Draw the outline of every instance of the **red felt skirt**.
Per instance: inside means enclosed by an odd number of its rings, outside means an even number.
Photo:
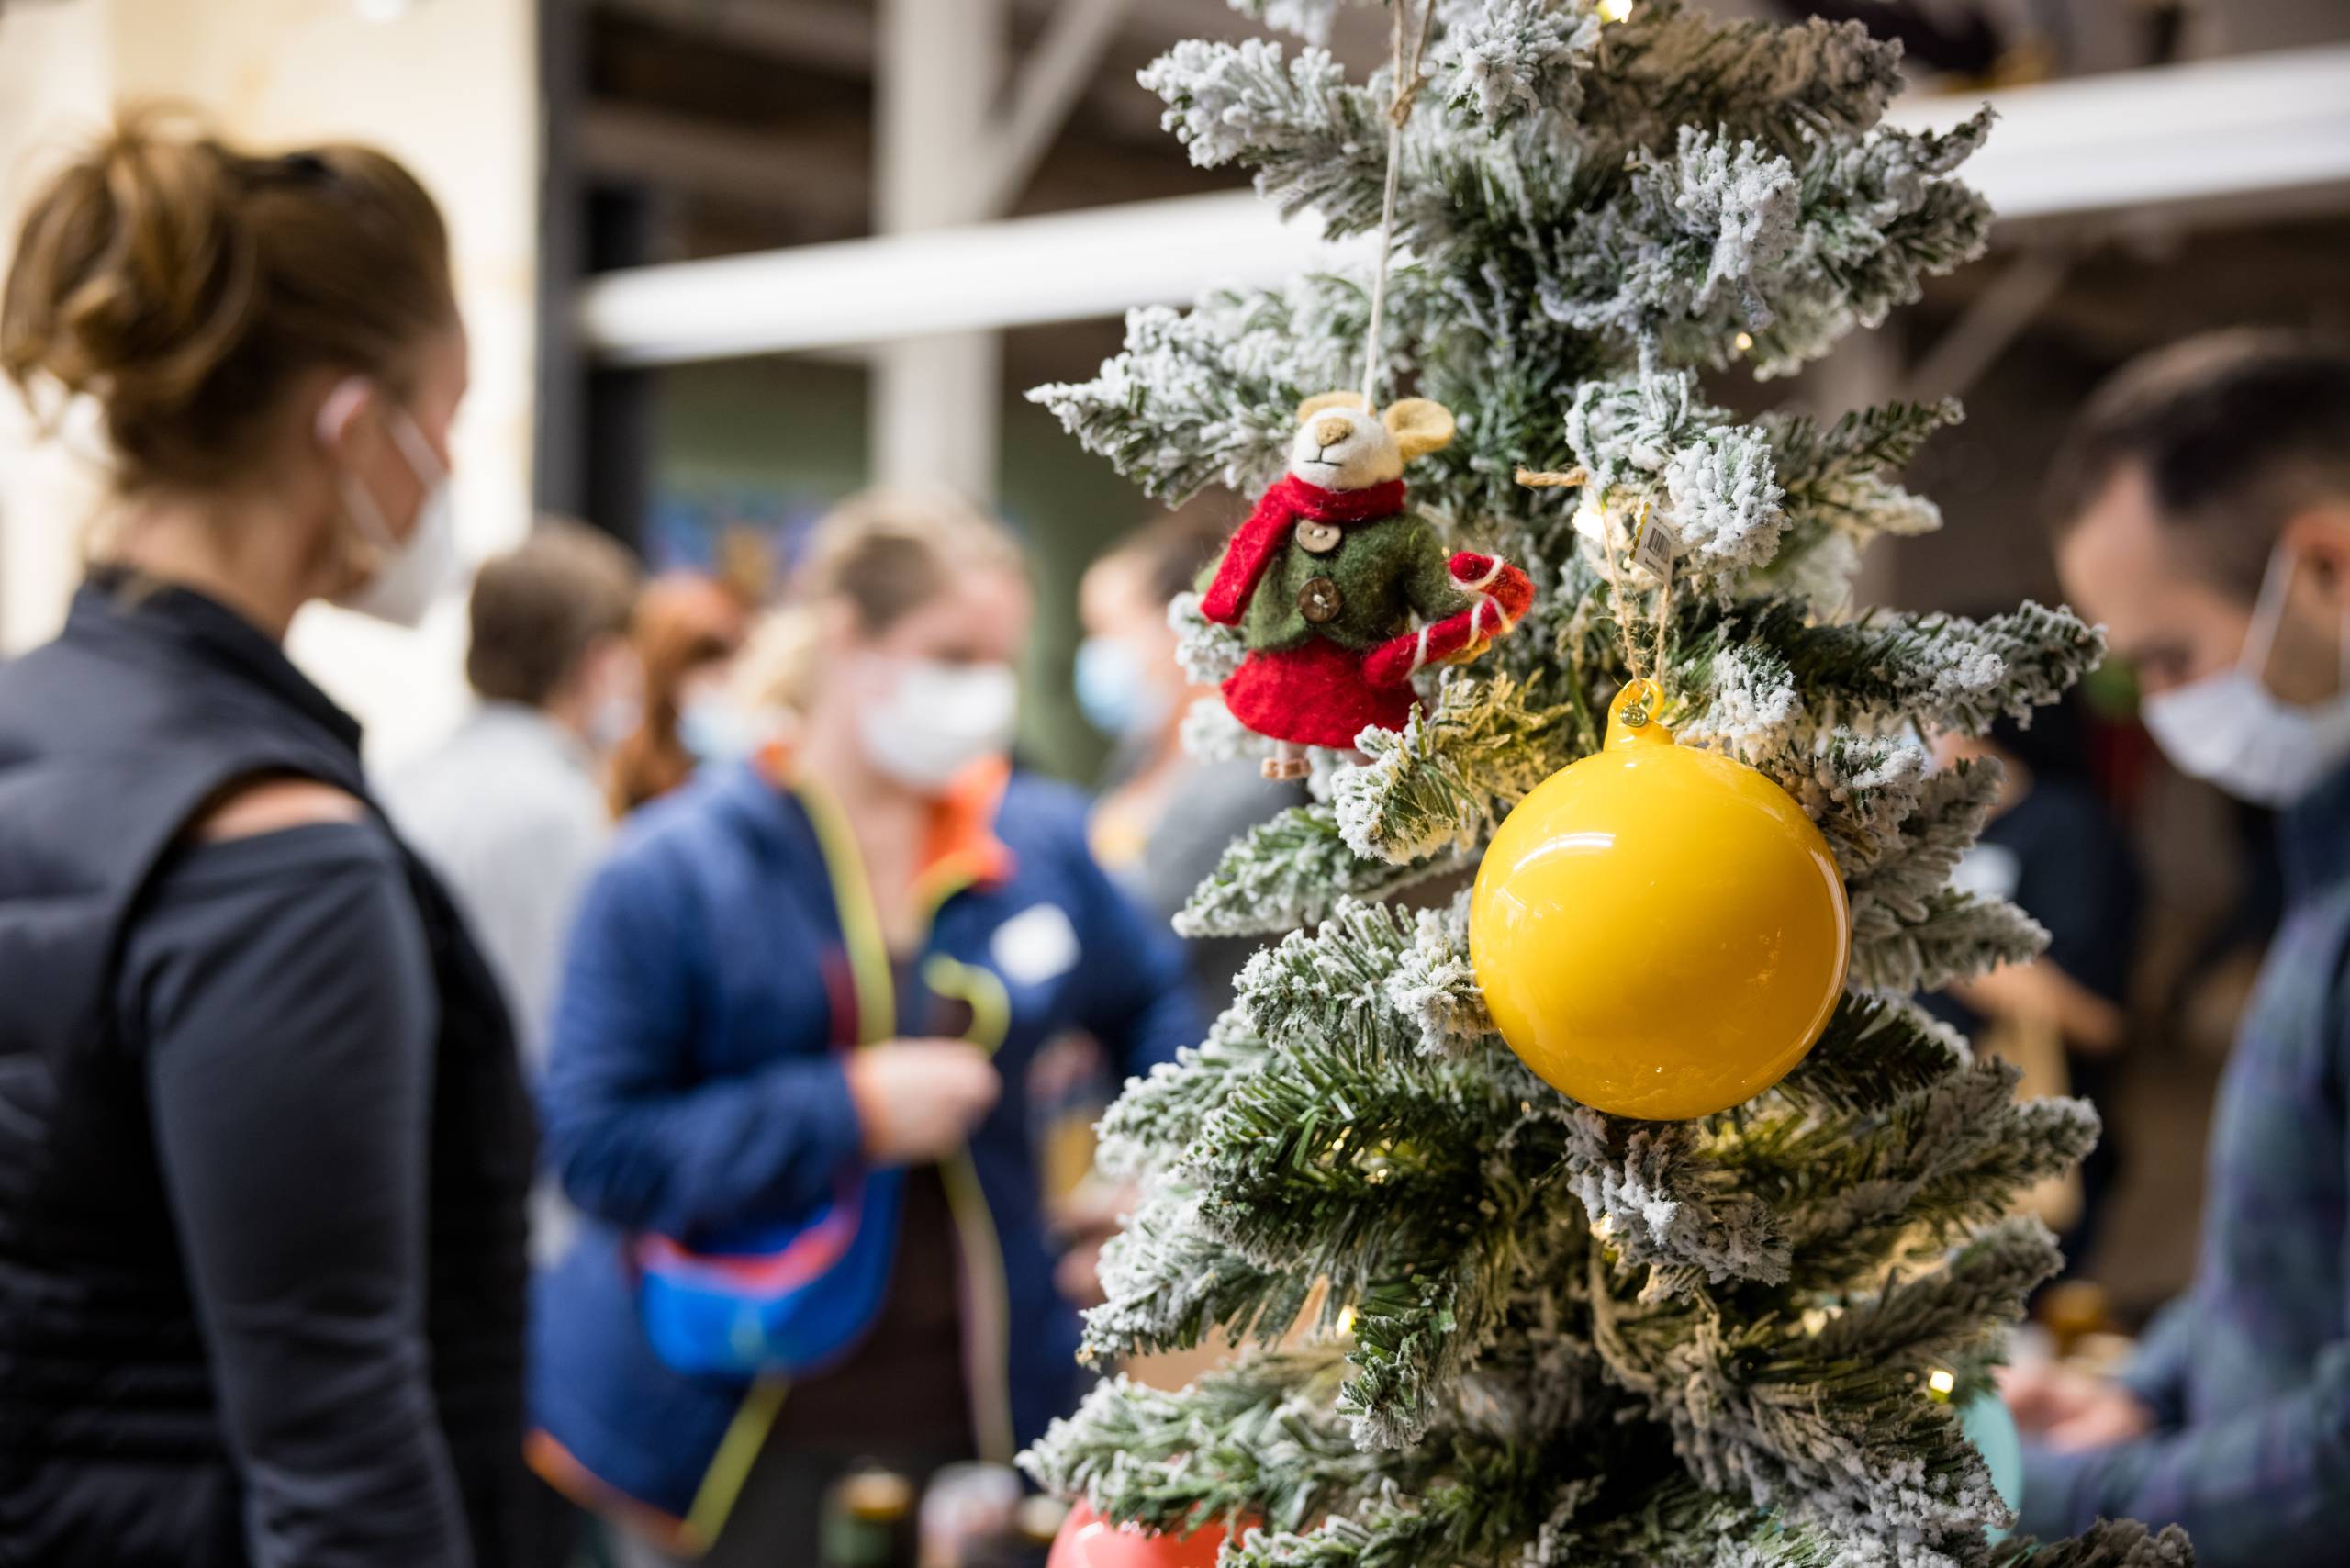
[[[1399,730],[1407,722],[1417,700],[1408,681],[1387,689],[1371,685],[1364,674],[1366,655],[1316,635],[1292,648],[1254,653],[1221,686],[1228,710],[1249,730],[1276,740],[1342,750],[1352,748],[1359,732],[1371,726]]]

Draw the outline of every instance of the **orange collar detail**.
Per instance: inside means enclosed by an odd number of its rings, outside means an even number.
[[[1010,760],[995,756],[975,764],[951,782],[946,794],[934,803],[921,877],[926,881],[956,868],[971,883],[1000,884],[1013,873],[1013,853],[992,831],[1011,775]]]
[[[1012,773],[1011,763],[999,756],[976,763],[950,782],[946,792],[933,801],[918,879],[929,902],[934,904],[963,886],[999,884],[1012,876],[1015,864],[1012,851],[992,831]],[[755,760],[761,774],[780,790],[796,788],[793,751],[786,741],[778,739],[761,747]]]

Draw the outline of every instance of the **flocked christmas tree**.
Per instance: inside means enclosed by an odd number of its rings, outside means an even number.
[[[1741,421],[1707,400],[1698,373],[1788,374],[1982,249],[1989,213],[1953,173],[1989,131],[1987,116],[1936,135],[1880,127],[1898,54],[1855,25],[1724,23],[1667,0],[1435,0],[1422,87],[1404,131],[1382,358],[1388,382],[1454,409],[1459,437],[1411,470],[1411,504],[1452,543],[1523,563],[1539,594],[1528,620],[1477,664],[1421,677],[1427,709],[1402,733],[1366,732],[1361,758],[1320,757],[1315,799],[1238,840],[1180,920],[1187,932],[1266,938],[1205,1044],[1127,1091],[1104,1121],[1102,1159],[1142,1183],[1140,1209],[1107,1254],[1087,1347],[1101,1359],[1196,1343],[1217,1328],[1252,1348],[1178,1394],[1110,1379],[1026,1457],[1044,1484],[1147,1527],[1232,1526],[1226,1565],[1659,1564],[2184,1564],[2185,1540],[2125,1523],[2039,1548],[1991,1539],[2009,1516],[1954,1410],[1986,1385],[2001,1331],[2058,1258],[2018,1197],[2091,1147],[2095,1117],[2076,1102],[2015,1099],[2015,1074],[1927,1018],[1910,994],[2036,952],[2043,935],[2017,908],[1948,885],[1998,790],[1990,764],[1930,772],[1919,734],[2029,715],[2098,661],[2099,637],[2065,611],[2030,605],[1986,622],[1852,610],[1848,586],[1863,546],[1940,521],[1892,477],[1956,407],[1890,405],[1825,424],[1796,416]],[[1799,801],[1825,836],[1848,889],[1853,936],[1846,991],[1818,1045],[1774,1090],[1695,1122],[1629,1121],[1576,1103],[1532,1074],[1497,1036],[1472,975],[1460,882],[1501,819],[1542,779],[1592,751],[1632,657],[1658,670],[1678,735],[1758,767]],[[1301,398],[1354,384],[1369,316],[1368,265],[1131,317],[1126,349],[1091,381],[1037,392],[1082,442],[1163,500],[1219,482],[1251,493],[1281,472]],[[1355,82],[1312,39],[1338,0],[1236,0],[1309,42],[1186,42],[1144,74],[1197,162],[1248,164],[1264,198],[1347,235],[1379,226],[1394,81]],[[1608,569],[1612,523],[1651,508],[1680,531],[1671,599]],[[1205,678],[1230,669],[1237,640],[1192,613],[1185,655]],[[1249,744],[1212,711],[1190,726],[1202,748]],[[1518,469],[1583,473],[1580,493],[1518,484]]]

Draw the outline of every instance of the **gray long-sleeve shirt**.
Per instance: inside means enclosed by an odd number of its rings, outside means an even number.
[[[544,714],[519,704],[496,702],[482,705],[436,750],[391,773],[380,788],[386,810],[452,892],[506,994],[525,1065],[535,1075],[544,1065],[547,1026],[564,943],[581,890],[608,846],[612,822],[586,747]]]

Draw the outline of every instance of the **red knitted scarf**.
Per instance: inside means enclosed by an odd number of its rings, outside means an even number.
[[[1399,478],[1354,491],[1326,489],[1290,474],[1267,489],[1251,516],[1236,531],[1201,608],[1207,619],[1224,624],[1237,624],[1259,577],[1287,542],[1300,518],[1345,525],[1392,516],[1403,510],[1406,485]]]

